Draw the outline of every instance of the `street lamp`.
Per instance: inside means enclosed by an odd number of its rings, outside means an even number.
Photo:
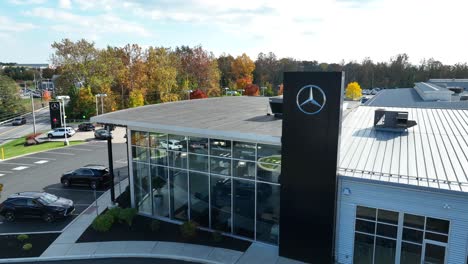
[[[224,88],[226,92],[226,97],[227,95],[227,93],[229,89],[230,88],[226,87]]]
[[[264,93],[267,88],[268,87],[261,86],[263,87],[260,87],[262,91],[262,96],[264,96]]]
[[[98,102],[97,97],[100,97],[101,99],[101,114],[104,114],[103,99],[103,97],[107,97],[107,94],[97,94],[95,95],[96,97],[96,115],[99,115],[98,110]]]
[[[188,100],[192,99],[190,97],[190,94],[194,91],[192,90],[187,90],[188,96]]]
[[[63,108],[63,116],[64,136],[65,140],[64,145],[69,145],[69,142],[67,136],[66,116],[65,109],[65,100],[69,100],[71,98],[68,96],[58,96],[55,98],[59,100],[63,103],[61,105]]]

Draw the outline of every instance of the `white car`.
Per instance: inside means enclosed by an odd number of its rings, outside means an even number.
[[[175,140],[171,139],[173,140],[165,141],[165,140],[160,142],[161,147],[166,148],[170,150],[182,150],[183,146],[181,144],[179,140]]]
[[[69,127],[65,128],[57,128],[48,132],[47,134],[48,138],[59,137],[65,137],[65,132],[66,130],[67,137],[71,137],[76,133],[74,129],[72,127]]]

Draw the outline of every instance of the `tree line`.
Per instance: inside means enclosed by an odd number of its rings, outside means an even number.
[[[258,54],[254,60],[245,54],[235,57],[228,54],[222,54],[218,57],[201,46],[190,47],[184,46],[172,48],[162,47],[142,47],[137,44],[128,44],[123,47],[108,46],[102,49],[96,47],[94,43],[83,39],[75,42],[67,39],[52,43],[53,53],[51,57],[52,69],[43,70],[42,74],[48,76],[59,75],[55,82],[57,95],[70,95],[71,99],[67,113],[75,118],[95,116],[95,94],[106,94],[104,105],[105,112],[148,104],[181,100],[192,98],[201,98],[225,95],[229,91],[240,91],[247,95],[275,95],[282,92],[283,73],[287,71],[345,71],[345,83],[358,82],[363,89],[378,87],[382,88],[413,87],[414,82],[426,81],[431,78],[468,78],[468,66],[465,62],[447,66],[433,58],[422,61],[419,65],[410,64],[408,54],[398,54],[386,62],[374,62],[369,57],[360,62],[325,63],[314,60],[298,60],[291,58],[279,58],[272,52]],[[9,65],[2,69],[2,74],[17,80],[31,80],[31,70]]]

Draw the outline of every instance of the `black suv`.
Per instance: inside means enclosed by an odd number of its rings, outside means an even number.
[[[81,131],[92,131],[96,128],[95,127],[92,123],[82,123],[78,125],[78,129]]]
[[[101,165],[88,165],[77,169],[63,174],[60,180],[64,187],[68,187],[72,185],[89,185],[92,189],[96,189],[109,183],[111,179],[109,172],[107,168]]]
[[[52,222],[56,219],[63,218],[72,214],[75,209],[74,206],[73,201],[43,192],[24,192],[20,193],[17,193],[10,196],[0,205],[0,215],[4,216],[5,220],[12,222],[17,218],[41,218],[47,222]]]

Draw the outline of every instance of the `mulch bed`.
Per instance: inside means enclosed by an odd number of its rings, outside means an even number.
[[[22,242],[17,239],[17,235],[4,235],[0,236],[0,258],[15,258],[36,257],[40,256],[52,243],[60,235],[56,233],[50,233],[48,234],[33,234],[29,235],[28,234],[29,238]],[[23,245],[26,243],[32,243],[32,248],[27,251],[23,250]]]
[[[77,243],[92,242],[117,241],[160,241],[184,243],[188,243],[223,248],[241,251],[246,251],[251,244],[251,242],[226,236],[223,236],[221,242],[214,241],[212,233],[206,231],[198,230],[196,237],[194,239],[188,240],[181,236],[180,225],[162,221],[160,221],[160,229],[156,232],[151,231],[150,224],[153,219],[145,216],[138,215],[134,218],[132,228],[125,224],[118,223],[114,223],[110,231],[106,232],[96,232],[90,225],[78,240]]]

